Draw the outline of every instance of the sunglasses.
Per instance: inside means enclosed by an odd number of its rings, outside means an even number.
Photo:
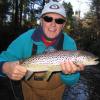
[[[66,21],[62,18],[53,19],[52,17],[48,16],[44,16],[43,18],[45,22],[52,22],[54,19],[56,23],[58,24],[62,24]]]

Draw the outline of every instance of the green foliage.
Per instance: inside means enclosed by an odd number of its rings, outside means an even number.
[[[66,10],[66,17],[67,15],[66,21],[67,19],[66,25],[64,29],[64,31],[68,32],[69,34],[73,29],[73,19],[72,14],[73,16],[73,9],[71,3],[65,3],[63,4]]]

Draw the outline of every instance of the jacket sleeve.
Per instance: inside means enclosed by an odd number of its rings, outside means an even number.
[[[19,58],[19,55],[21,51],[19,53],[19,49],[21,42],[18,47],[17,45],[16,47],[17,40],[16,40],[12,42],[8,47],[6,51],[2,51],[2,53],[0,55],[0,74],[1,76],[5,76],[2,71],[2,67],[4,63],[10,61],[14,61],[19,60],[20,56]]]
[[[31,53],[32,45],[32,39],[30,38],[32,33],[33,33],[33,30],[31,30],[21,35],[13,41],[12,42],[8,47],[6,51],[2,51],[0,55],[0,75],[3,75],[2,71],[2,67],[4,63],[10,61],[8,62],[13,61],[15,61],[23,59],[30,57]]]
[[[60,77],[63,83],[69,86],[73,85],[77,83],[80,77],[80,73],[78,72],[71,74],[67,74],[61,73]]]
[[[2,71],[2,67],[5,62],[6,61],[2,61],[1,63],[0,61],[0,76],[5,76],[5,75]]]

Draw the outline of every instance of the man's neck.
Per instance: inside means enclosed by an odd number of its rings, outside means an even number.
[[[56,41],[56,39],[52,39],[46,38],[43,34],[41,38],[42,38],[42,40],[46,46],[50,46],[54,44]]]

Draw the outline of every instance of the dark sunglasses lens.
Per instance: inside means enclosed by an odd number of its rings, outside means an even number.
[[[60,19],[55,19],[55,22],[58,24],[62,24],[66,21],[64,19],[58,18]]]
[[[52,22],[53,18],[48,16],[45,16],[43,17],[44,21],[48,22]]]
[[[55,22],[58,24],[62,24],[66,21],[64,19],[60,18],[56,19],[55,18]],[[52,22],[53,20],[53,18],[48,16],[45,16],[43,17],[44,21],[48,22]]]

